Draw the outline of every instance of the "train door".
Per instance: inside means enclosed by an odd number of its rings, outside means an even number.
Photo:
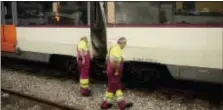
[[[16,2],[4,1],[5,2],[1,2],[1,20],[2,18],[1,22],[2,26],[1,24],[1,51],[8,52],[17,52],[16,45],[16,28],[15,24],[17,23],[16,18],[17,14],[16,7]]]
[[[106,56],[107,47],[106,46],[106,22],[104,9],[103,4],[103,2],[90,2],[91,11],[90,15],[91,13],[91,36],[92,44],[94,51],[94,57],[101,58]]]
[[[107,47],[106,36],[107,36],[106,31],[106,17],[105,13],[104,2],[90,2],[90,16],[91,34],[91,41],[94,53],[93,51],[94,60],[93,58],[93,64],[95,68],[94,70],[98,70],[98,72],[105,68],[105,59],[107,51]],[[97,73],[96,71],[95,73]]]

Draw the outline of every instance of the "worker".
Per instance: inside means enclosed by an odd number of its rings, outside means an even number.
[[[112,101],[114,94],[116,98],[118,103],[119,108],[122,110],[129,108],[133,106],[133,103],[129,102],[130,103],[125,102],[122,90],[121,89],[121,80],[123,65],[123,60],[124,62],[122,55],[122,50],[126,45],[127,41],[125,37],[121,37],[120,39],[119,37],[117,44],[112,46],[111,47],[109,50],[106,58],[107,62],[107,66],[106,70],[108,79],[108,86],[105,94],[103,103],[101,105],[101,109],[107,109],[112,107],[113,106]]]
[[[91,94],[91,92],[89,88],[89,78],[90,62],[90,54],[88,46],[88,42],[87,37],[83,36],[85,37],[81,37],[80,41],[77,46],[77,59],[78,67],[80,74],[80,91],[83,96],[90,96]]]

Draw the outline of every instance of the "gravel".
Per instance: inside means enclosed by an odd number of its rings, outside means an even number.
[[[97,83],[92,84],[91,87],[94,96],[88,98],[82,97],[79,93],[79,84],[73,80],[69,79],[58,78],[46,77],[32,74],[26,71],[20,71],[12,70],[8,68],[2,68],[1,75],[2,87],[19,91],[32,95],[42,98],[46,98],[50,100],[73,106],[78,105],[85,108],[83,110],[99,110],[100,103],[102,102],[103,96],[105,92],[106,86],[105,84]],[[174,96],[174,95],[169,98],[157,92],[152,93],[150,94],[133,90],[124,90],[125,98],[129,101],[134,102],[134,106],[130,110],[219,110],[219,107],[211,104],[207,101],[199,99],[192,99],[186,102],[184,101],[184,97]],[[118,110],[116,106],[111,110]],[[37,71],[35,74],[39,74]]]

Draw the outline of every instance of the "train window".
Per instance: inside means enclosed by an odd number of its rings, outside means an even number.
[[[206,1],[202,2],[195,1],[191,2],[186,2],[178,1],[180,2],[176,2],[176,7],[174,11],[175,15],[175,22],[179,23],[196,24],[222,24],[223,22],[223,7],[222,9],[223,2],[204,2]]]
[[[83,2],[69,1],[70,2],[61,1],[55,2],[47,1],[41,2],[43,1],[33,2],[35,1],[29,2],[23,2],[19,1],[18,3],[17,1],[18,19],[18,25],[24,25],[28,26],[33,25],[56,25],[60,26],[67,25],[72,26],[87,25],[87,2]]]
[[[52,12],[51,2],[33,2],[35,1],[28,2],[18,1],[17,4],[17,10],[18,14],[17,12],[18,18],[18,25],[42,25],[49,24],[48,19],[48,15],[46,14],[50,14],[48,13]]]
[[[12,13],[12,7],[11,2],[7,1],[3,1],[5,2],[2,2],[2,6],[4,7],[1,7],[1,12],[2,10],[1,16],[5,18],[2,18],[2,22],[1,20],[2,24],[13,24]]]
[[[60,6],[59,11],[61,19],[61,24],[65,24],[70,25],[70,24],[75,25],[87,25],[87,2],[67,2],[61,1],[60,4],[61,2]]]
[[[174,2],[160,2],[159,11],[159,23],[162,24],[169,24],[173,23],[173,19],[174,21],[173,16]]]
[[[143,2],[145,1],[137,2],[123,2],[119,1],[121,2],[108,2],[107,5],[107,20],[109,24],[179,24],[212,24],[222,24],[223,22],[223,7],[222,9],[223,2],[206,2],[190,1],[184,2],[180,1],[174,2],[165,1],[159,2]]]
[[[159,14],[159,2],[124,2],[118,1],[120,2],[115,2],[115,24],[158,24],[159,22],[158,18]]]

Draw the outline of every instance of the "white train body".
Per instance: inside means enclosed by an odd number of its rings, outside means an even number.
[[[69,27],[67,28],[39,27],[18,27],[17,30],[18,47],[20,47],[20,49],[24,51],[40,53],[51,54],[65,55],[72,56],[76,57],[76,46],[79,41],[81,36],[88,36],[89,40],[90,38],[90,28],[85,27],[81,28],[73,28]],[[40,33],[45,33],[43,34]]]
[[[133,27],[119,26],[121,27],[113,26],[106,26],[106,42],[107,48],[114,44],[120,36],[126,37],[128,41],[126,48],[122,51],[126,62],[127,61],[135,61],[153,63],[158,63],[163,64],[167,66],[172,76],[177,79],[183,79],[217,83],[223,84],[223,75],[222,71],[223,67],[222,59],[223,53],[223,28],[221,27],[149,27],[141,26]],[[16,26],[16,38],[17,42],[16,47],[21,50],[21,54],[10,53],[2,51],[2,56],[6,56],[31,60],[45,62],[49,62],[51,55],[64,55],[69,56],[76,57],[76,46],[79,41],[80,37],[87,36],[92,41],[91,34],[91,27],[30,27]],[[92,43],[89,44],[91,53],[95,53],[93,48]],[[95,56],[92,54],[92,58]]]
[[[189,28],[185,27],[185,28],[180,27],[178,28],[174,27],[170,28],[162,27],[153,27],[155,28],[147,27],[124,27],[122,28],[108,28],[108,34],[107,41],[109,46],[109,41],[116,40],[119,38],[115,36],[125,36],[128,40],[128,44],[124,51],[125,60],[134,61],[142,61],[146,62],[159,63],[167,65],[172,74],[173,77],[181,79],[193,80],[197,80],[210,82],[214,82],[223,83],[223,75],[222,71],[223,67],[222,59],[223,55],[223,48],[222,44],[223,40],[223,28]]]
[[[221,33],[223,32],[222,28],[170,28],[165,28],[167,27],[161,28],[157,27],[153,28],[143,27],[125,27],[123,28],[108,28],[108,34],[107,41],[109,46],[109,41],[117,40],[119,36],[125,36],[128,40],[128,45],[124,50],[125,60],[137,60],[150,61],[150,62],[174,65],[190,66],[203,67],[221,69],[223,69],[222,60],[222,48],[223,50],[222,43],[223,38]]]

